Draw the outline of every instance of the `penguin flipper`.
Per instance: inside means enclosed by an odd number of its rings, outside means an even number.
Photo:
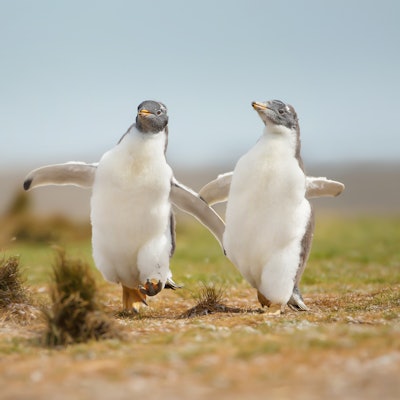
[[[227,201],[233,174],[233,172],[229,172],[224,174],[219,175],[215,180],[211,181],[201,188],[199,194],[207,203],[211,205]],[[327,179],[326,177],[312,177],[306,176],[306,196],[308,199],[322,197],[335,197],[342,193],[345,187],[343,183],[336,181]]]
[[[90,164],[82,162],[77,162],[73,161],[62,164],[55,164],[41,167],[31,171],[25,178],[23,185],[25,190],[29,190],[37,187],[51,185],[72,185],[87,188],[92,187],[97,166],[97,163]]]
[[[207,203],[211,205],[227,201],[233,174],[233,171],[226,173],[220,175],[214,180],[205,185],[199,192],[200,197],[204,199]]]
[[[336,181],[327,179],[326,177],[312,177],[306,176],[306,197],[309,199],[319,197],[335,197],[342,193],[345,187],[343,183]]]
[[[170,200],[174,205],[183,211],[193,216],[207,228],[215,237],[219,242],[222,249],[223,249],[223,235],[225,228],[225,224],[218,214],[194,191],[186,187],[173,178],[171,184]]]

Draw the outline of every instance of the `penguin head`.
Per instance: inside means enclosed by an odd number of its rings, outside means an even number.
[[[252,102],[252,107],[256,110],[266,126],[283,126],[291,130],[298,130],[298,120],[297,115],[294,109],[291,105],[288,105],[279,100],[271,100],[264,103],[258,102]]]
[[[138,105],[138,111],[136,119],[136,123],[138,130],[144,133],[152,133],[156,134],[162,131],[167,127],[168,121],[167,108],[163,103],[151,100],[147,100]]]

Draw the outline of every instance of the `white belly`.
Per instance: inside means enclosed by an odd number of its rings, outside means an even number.
[[[294,280],[298,267],[301,242],[310,214],[310,206],[305,197],[305,177],[296,160],[292,157],[267,157],[256,148],[252,150],[240,159],[235,169],[229,195],[226,214],[226,228],[224,236],[224,245],[228,256],[241,272],[251,285],[261,291],[271,302],[286,303],[292,292]]]
[[[113,282],[119,282],[129,287],[135,287],[146,278],[151,278],[152,271],[159,275],[158,278],[164,282],[169,275],[169,253],[171,244],[168,226],[171,207],[169,200],[170,186],[172,172],[164,157],[156,157],[152,150],[151,142],[148,147],[143,147],[134,157],[119,146],[104,155],[99,164],[96,175],[91,202],[91,213],[93,256],[97,267],[103,274],[106,279]]]

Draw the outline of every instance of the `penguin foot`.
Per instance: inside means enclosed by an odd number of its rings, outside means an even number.
[[[309,309],[304,302],[300,291],[298,287],[296,286],[295,286],[291,297],[289,300],[288,305],[292,310],[297,311],[308,311]]]
[[[260,303],[262,307],[270,307],[272,303],[259,291],[257,291],[257,296],[258,300]]]
[[[276,311],[267,312],[266,315],[273,316],[279,316],[285,313],[286,304],[283,304],[279,306],[278,304],[275,304],[269,308]]]
[[[123,311],[128,313],[130,312],[139,313],[140,309],[143,305],[147,306],[146,297],[146,295],[142,293],[137,289],[132,289],[122,285],[123,291]]]
[[[164,288],[166,289],[170,289],[174,290],[179,289],[183,287],[183,285],[180,285],[176,283],[171,279],[173,278],[168,278]]]
[[[161,280],[157,281],[154,279],[151,280],[151,282],[148,278],[147,281],[144,286],[140,285],[139,286],[139,290],[142,294],[150,296],[154,296],[159,293],[162,289],[163,286]]]

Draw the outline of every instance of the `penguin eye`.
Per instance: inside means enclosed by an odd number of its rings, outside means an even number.
[[[278,112],[280,115],[283,115],[285,111],[283,109],[279,109]]]
[[[161,110],[157,110],[156,113],[157,117],[158,116],[162,114],[162,111]]]

